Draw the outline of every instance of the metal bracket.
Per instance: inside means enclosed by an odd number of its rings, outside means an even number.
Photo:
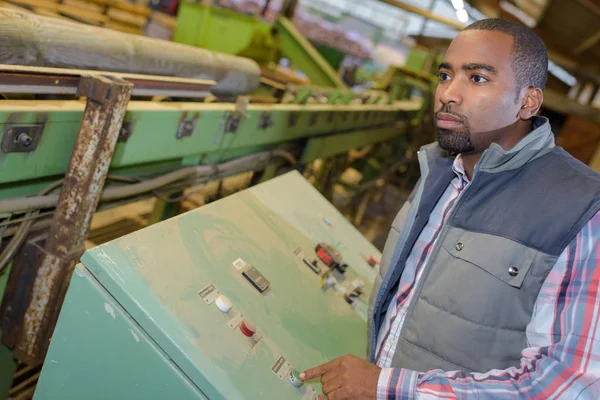
[[[288,127],[292,127],[296,126],[297,123],[300,115],[299,112],[290,112],[288,119]]]
[[[317,112],[313,112],[311,116],[309,121],[309,125],[312,126],[316,125],[318,121],[319,117],[319,113]]]
[[[128,140],[131,136],[133,132],[134,124],[135,121],[124,121],[120,130],[118,138],[118,142],[127,142]]]
[[[194,114],[193,118],[190,120],[186,120],[187,113],[184,113],[180,121],[176,135],[176,139],[181,139],[185,137],[190,137],[195,129],[197,122],[199,118],[199,113]]]
[[[259,130],[264,130],[274,125],[272,114],[271,112],[263,112],[259,118],[258,127]]]
[[[239,127],[242,117],[241,113],[236,112],[232,112],[228,114],[225,124],[224,132],[227,133],[236,133]]]
[[[31,124],[29,125],[7,125],[5,131],[2,142],[2,151],[6,153],[17,152],[33,152],[37,147],[43,130],[44,124]]]
[[[93,100],[103,105],[109,95],[112,84],[111,80],[106,77],[100,76],[83,76],[80,81],[77,91],[76,95],[79,97],[85,97]]]

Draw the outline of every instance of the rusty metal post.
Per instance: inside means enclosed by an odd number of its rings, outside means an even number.
[[[16,345],[15,354],[19,360],[32,364],[43,361],[73,269],[83,252],[85,238],[89,229],[92,215],[96,209],[101,194],[118,138],[132,90],[132,84],[121,80],[98,76],[82,78],[78,91],[79,96],[87,97],[87,103],[52,223],[41,257],[41,261],[33,285],[30,300],[24,315],[21,334]]]

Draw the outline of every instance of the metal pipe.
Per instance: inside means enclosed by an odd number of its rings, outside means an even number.
[[[210,90],[216,95],[235,95],[251,93],[259,86],[261,72],[257,63],[249,59],[215,52],[195,47],[152,38],[118,32],[113,30],[6,9],[0,9],[0,63],[46,67],[85,69],[173,76],[188,78],[215,80],[218,84]]]
[[[29,363],[39,362],[43,360],[66,290],[67,283],[73,269],[81,254],[93,214],[96,209],[109,168],[132,90],[132,84],[117,79],[111,80],[98,76],[86,78],[80,87],[80,95],[87,97],[87,102],[80,128],[63,184],[40,264],[33,284],[31,297],[24,315],[22,332],[14,353],[19,359]]]

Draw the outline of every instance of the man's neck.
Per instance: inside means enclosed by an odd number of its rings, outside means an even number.
[[[492,136],[496,138],[487,145],[486,150],[492,143],[496,143],[501,146],[504,150],[508,150],[513,147],[528,134],[532,131],[532,124],[531,120],[519,120],[511,125],[506,127],[499,131],[494,133]],[[462,153],[461,156],[467,177],[471,180],[473,176],[474,170],[476,165],[479,161],[485,149],[477,152]]]

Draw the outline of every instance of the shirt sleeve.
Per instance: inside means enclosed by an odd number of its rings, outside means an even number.
[[[377,400],[408,399],[421,400],[456,399],[514,399],[518,398],[537,399],[572,399],[583,400],[600,399],[600,332],[598,328],[600,317],[600,213],[595,215],[566,248],[559,260],[563,259],[563,263],[554,267],[539,294],[534,317],[527,328],[529,347],[523,350],[520,365],[503,370],[494,370],[483,373],[434,370],[423,373],[397,368],[383,368],[379,378]],[[545,345],[534,345],[535,341]]]

